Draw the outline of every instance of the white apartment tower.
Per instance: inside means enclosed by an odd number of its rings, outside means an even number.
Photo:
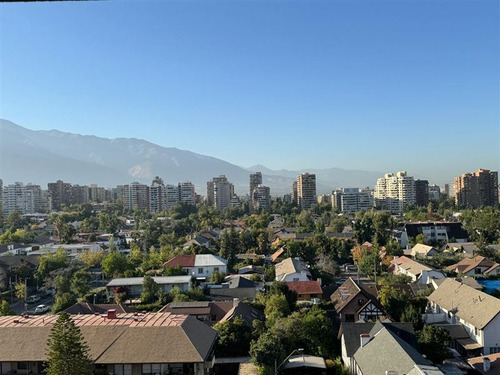
[[[12,211],[17,211],[21,214],[30,214],[35,213],[35,202],[33,192],[32,190],[28,189],[20,182],[16,182],[13,184],[8,185],[3,188],[2,197],[2,206],[3,214],[6,218]]]
[[[128,210],[132,211],[136,209],[145,210],[149,210],[149,186],[135,182],[128,185],[124,185],[122,190],[123,194],[124,203]]]
[[[342,212],[353,212],[369,210],[373,207],[374,203],[373,197],[371,191],[363,189],[355,188],[343,188],[333,192],[332,197],[332,205],[337,208]]]
[[[298,206],[302,209],[309,209],[312,205],[316,203],[316,178],[315,174],[304,173],[297,176],[297,200]]]
[[[377,208],[388,210],[395,213],[399,213],[403,211],[403,207],[415,204],[416,200],[415,183],[414,178],[407,175],[406,171],[400,171],[395,174],[387,173],[384,177],[378,179],[375,187],[374,198],[375,204]]]
[[[195,203],[195,189],[194,185],[190,182],[181,182],[178,184],[179,200],[181,202],[186,203],[194,205]]]
[[[231,205],[231,199],[234,194],[234,189],[233,184],[229,183],[225,175],[221,175],[221,176],[213,178],[212,181],[207,182],[207,199],[209,203],[214,205],[217,209],[221,210]]]

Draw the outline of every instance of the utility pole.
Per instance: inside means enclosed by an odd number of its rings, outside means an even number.
[[[25,278],[25,304],[24,302],[25,307],[25,311],[27,314],[27,305],[28,307],[27,300],[27,290],[28,292],[27,285],[27,278]]]

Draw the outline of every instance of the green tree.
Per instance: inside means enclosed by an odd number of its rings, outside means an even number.
[[[260,366],[264,366],[268,368],[268,370],[272,369],[276,363],[281,363],[286,357],[285,349],[279,336],[275,333],[271,331],[268,331],[261,335],[260,335],[258,339],[251,342],[250,349],[250,354],[254,363]]]
[[[19,283],[15,285],[15,292],[16,298],[18,298],[20,300],[24,300],[26,296],[26,285],[23,283]]]
[[[408,300],[408,297],[403,293],[391,286],[384,286],[380,289],[378,297],[381,304],[392,319],[399,322]]]
[[[91,273],[85,269],[80,269],[74,273],[71,279],[71,291],[80,297],[84,297],[91,289],[91,285],[92,277]]]
[[[273,326],[277,320],[286,316],[290,313],[290,308],[285,296],[282,294],[272,294],[267,300],[266,306],[264,311],[266,316],[266,322],[269,327]]]
[[[15,315],[16,315],[16,312],[10,307],[9,303],[5,300],[3,300],[0,304],[0,316]]]
[[[102,268],[105,275],[109,277],[116,277],[124,273],[128,269],[130,269],[130,265],[126,256],[122,254],[115,249],[107,254],[104,258],[102,262]]]
[[[60,293],[58,292],[56,296],[54,304],[52,308],[52,313],[55,313],[54,314],[66,309],[76,303],[77,301],[75,297],[72,293]]]
[[[451,340],[449,333],[446,329],[432,325],[425,325],[421,331],[417,333],[417,340],[421,353],[425,355],[431,361],[438,364],[448,357],[449,353],[448,350],[448,346]]]
[[[152,277],[147,275],[143,279],[143,283],[142,285],[143,289],[141,295],[141,302],[144,304],[151,303],[155,302],[158,298],[159,287]]]
[[[119,226],[120,222],[116,216],[116,215],[108,213],[109,212],[100,212],[98,216],[99,228],[100,231],[103,231],[107,233],[114,233],[117,229]]]
[[[270,289],[269,291],[270,295],[280,295],[280,294],[284,295],[288,304],[289,308],[291,312],[295,307],[298,297],[297,293],[294,291],[289,289],[286,283],[281,281],[274,281],[271,285]]]
[[[214,271],[211,276],[210,281],[211,283],[216,284],[220,284],[224,282],[225,278],[225,274],[222,272],[218,271]]]
[[[42,285],[47,277],[52,271],[63,268],[65,268],[69,265],[69,260],[65,253],[63,249],[59,248],[54,254],[48,254],[44,255],[39,258],[39,263],[37,269],[35,273],[35,277],[38,283],[38,285]]]
[[[228,357],[247,356],[250,348],[250,344],[252,337],[252,332],[250,327],[246,325],[245,321],[237,316],[234,319],[216,323],[213,327],[218,332],[218,339],[216,343],[216,352],[219,357]]]
[[[48,348],[47,361],[47,375],[67,375],[71,374],[88,375],[93,375],[90,355],[89,354],[90,350],[85,342],[80,330],[73,322],[69,314],[65,313],[61,313],[51,330],[47,343]]]
[[[484,207],[476,210],[464,210],[461,216],[461,220],[464,227],[473,241],[487,244],[491,244],[500,238],[500,210],[493,207]]]

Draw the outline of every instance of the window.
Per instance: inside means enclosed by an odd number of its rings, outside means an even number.
[[[203,268],[198,268],[198,274],[203,274],[204,270]]]
[[[488,348],[490,349],[490,354],[493,354],[500,353],[500,347],[492,347]]]
[[[293,282],[298,282],[299,280],[299,278],[293,278]]]
[[[474,271],[475,274],[481,274],[481,269],[479,268],[475,268]]]
[[[364,304],[364,300],[362,299],[358,299],[358,305],[361,306]]]
[[[355,319],[354,314],[346,314],[345,317],[345,321],[348,322],[355,322]]]
[[[20,370],[27,370],[28,368],[27,362],[17,362],[17,369]]]
[[[142,367],[142,375],[151,375],[152,373],[151,368],[151,364],[143,364]]]
[[[214,267],[214,272],[217,271],[218,272],[219,271],[219,267]]]

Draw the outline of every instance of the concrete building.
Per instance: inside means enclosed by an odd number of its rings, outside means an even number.
[[[291,198],[291,202],[296,203],[298,203],[297,183],[297,180],[296,180],[292,182],[291,191],[291,195],[290,193]]]
[[[132,211],[136,209],[145,210],[149,210],[149,186],[135,182],[131,183],[131,184],[123,186],[123,195],[125,207],[129,210]]]
[[[298,206],[302,209],[309,209],[312,205],[316,203],[316,178],[315,174],[304,173],[297,176],[297,200]]]
[[[93,202],[101,203],[107,201],[108,201],[107,196],[107,192],[105,188],[97,186],[97,184],[91,184],[89,187],[89,200]]]
[[[461,176],[454,179],[455,199],[456,205],[460,208],[477,208],[483,206],[497,206],[499,201],[498,198],[498,172],[483,169],[479,169],[473,173],[466,173]]]
[[[212,178],[212,181],[207,182],[207,199],[209,203],[214,205],[217,209],[221,210],[227,207],[231,207],[231,201],[234,194],[234,187],[227,179],[225,175],[220,175],[222,176]]]
[[[170,209],[176,205],[179,201],[179,189],[178,185],[174,185],[168,184],[165,187],[165,189],[166,209]]]
[[[415,183],[415,204],[418,206],[423,207],[427,207],[429,200],[429,185],[427,180],[416,180]]]
[[[371,209],[374,205],[373,195],[372,197],[371,191],[357,188],[342,188],[332,193],[332,203],[333,207],[338,208],[342,212],[354,212],[367,210]]]
[[[35,202],[34,198],[33,191],[28,189],[20,182],[15,182],[14,184],[10,184],[4,187],[3,186],[2,199],[2,211],[5,218],[12,212],[17,211],[22,214],[30,214],[35,213]]]
[[[251,201],[251,203],[249,207],[249,212],[253,212],[254,203],[253,200],[253,192],[256,187],[260,185],[262,185],[262,174],[261,172],[257,172],[253,174],[250,174],[249,179],[249,194]]]
[[[433,184],[428,186],[428,190],[429,198],[432,199],[439,199],[441,193],[441,189],[439,185]]]
[[[374,200],[377,208],[388,210],[395,213],[399,213],[403,211],[403,207],[410,205],[414,205],[416,200],[415,191],[415,182],[413,177],[408,176],[405,171],[400,171],[395,174],[387,173],[383,178],[379,178],[377,181],[374,194]]]
[[[52,183],[48,183],[48,188],[52,201],[52,205],[54,210],[60,210],[62,204],[68,205],[71,204],[71,183],[66,183],[60,180],[56,181],[58,182]]]
[[[196,198],[195,187],[191,182],[187,181],[185,182],[179,182],[178,185],[179,202],[190,204],[194,205],[195,203]]]
[[[34,207],[35,213],[50,213],[52,210],[52,204],[50,195],[47,190],[42,190],[40,186],[29,183],[26,185],[26,189],[32,191],[34,202]]]
[[[166,200],[166,193],[165,186],[162,179],[157,176],[152,182],[151,186],[149,188],[149,208],[150,212],[160,212],[167,209]]]
[[[258,185],[253,189],[252,194],[251,204],[252,208],[252,212],[257,212],[261,210],[269,210],[271,206],[270,188],[262,185]]]

